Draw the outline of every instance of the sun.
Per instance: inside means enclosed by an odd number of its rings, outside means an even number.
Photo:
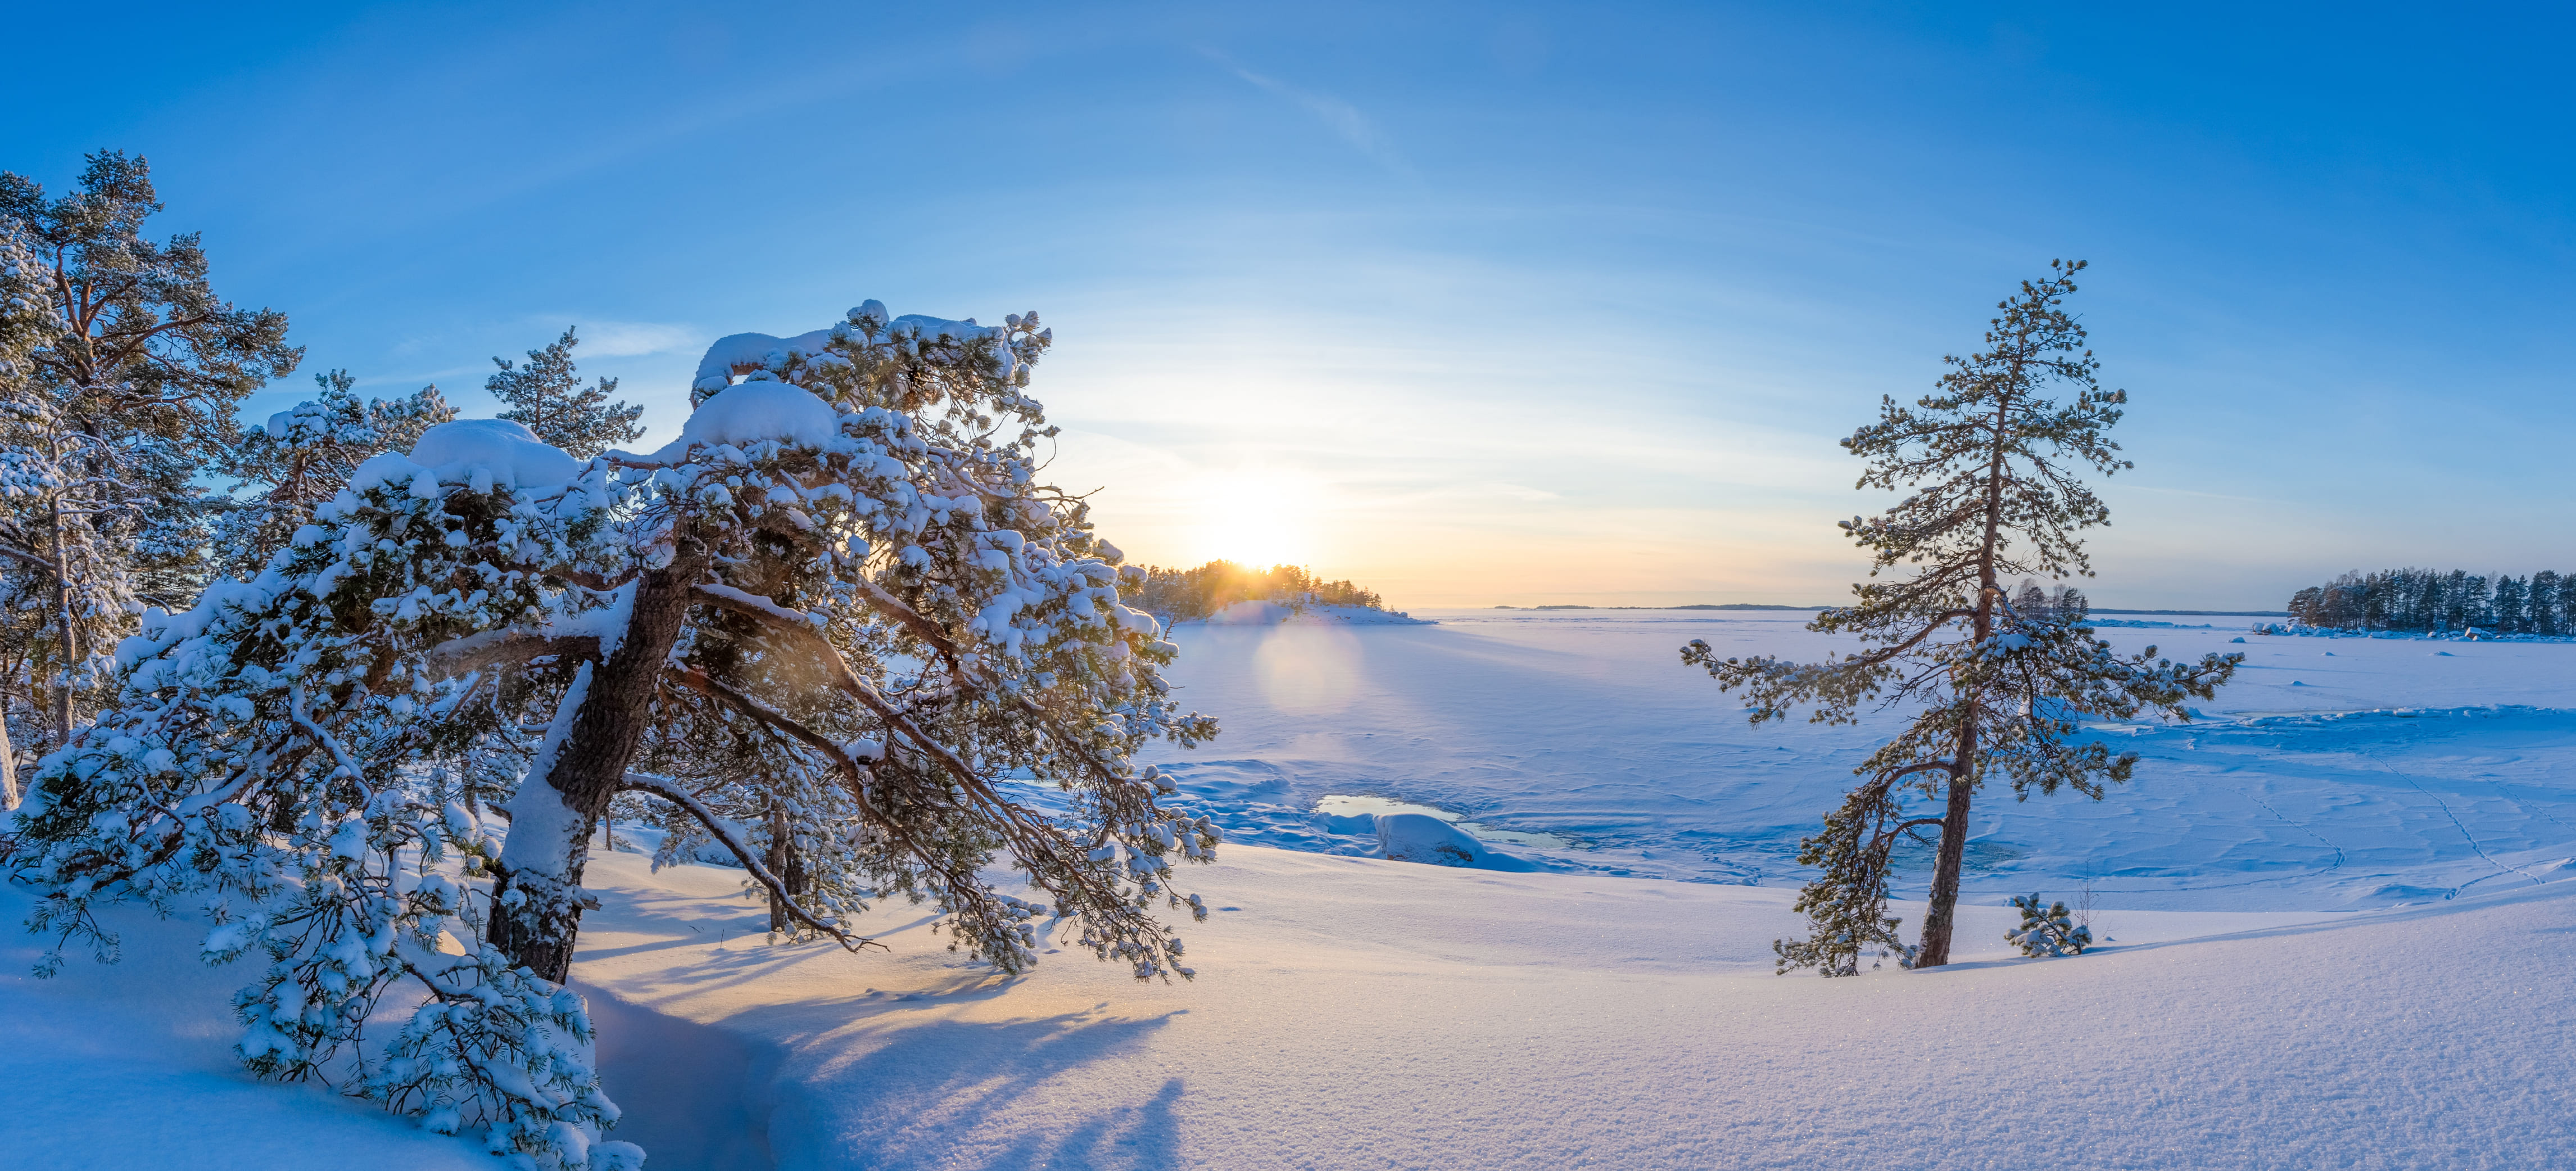
[[[1310,495],[1297,481],[1274,475],[1246,472],[1210,478],[1199,486],[1197,508],[1200,517],[1197,541],[1206,559],[1226,559],[1252,568],[1277,564],[1303,564],[1308,557],[1313,536],[1307,505]]]

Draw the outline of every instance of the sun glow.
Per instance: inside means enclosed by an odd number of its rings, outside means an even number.
[[[1313,535],[1309,511],[1311,493],[1306,487],[1276,476],[1253,473],[1240,473],[1208,479],[1197,491],[1200,520],[1196,537],[1203,559],[1225,559],[1250,567],[1303,563],[1311,558]]]

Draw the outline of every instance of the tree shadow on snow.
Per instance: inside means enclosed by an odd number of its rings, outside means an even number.
[[[1143,1017],[1114,1017],[1097,1010],[1007,1021],[965,1021],[925,1016],[938,1001],[885,1000],[834,1005],[845,1024],[792,1043],[803,1052],[768,1131],[783,1164],[894,1169],[920,1167],[1153,1171],[1179,1166],[1177,1103],[1184,1091],[1181,1079],[1168,1077],[1150,1094],[1151,1075],[1127,1076],[1114,1065],[1182,1011]],[[763,1034],[798,1033],[815,1005],[743,1013],[728,1024]]]

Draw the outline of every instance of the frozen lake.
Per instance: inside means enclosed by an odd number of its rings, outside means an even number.
[[[1219,817],[1234,841],[1337,854],[1374,854],[1365,821],[1319,805],[1326,797],[1370,797],[1434,807],[1472,821],[1484,835],[1547,835],[1505,846],[1554,870],[1770,886],[1797,885],[1796,845],[1849,785],[1850,770],[1899,719],[1882,715],[1850,728],[1746,724],[1739,703],[1677,658],[1680,644],[1700,637],[1723,652],[1812,656],[1853,644],[1805,632],[1806,612],[1552,611],[1418,611],[1437,626],[1179,627],[1182,655],[1172,673],[1190,705],[1221,718],[1224,734],[1201,750],[1158,752],[1196,806]],[[2071,900],[2086,883],[2106,907],[2314,910],[2432,901],[2563,877],[2576,837],[2576,645],[2257,636],[2242,617],[2156,616],[2173,627],[2103,627],[2100,635],[2125,651],[2153,644],[2174,658],[2230,649],[2248,654],[2236,681],[2190,725],[2104,726],[2093,731],[2143,755],[2135,780],[2099,803],[2067,794],[2016,805],[2006,789],[1981,793],[1966,885],[1974,902],[1994,903],[2034,889]],[[1919,885],[1929,864],[1918,857],[1901,877]]]

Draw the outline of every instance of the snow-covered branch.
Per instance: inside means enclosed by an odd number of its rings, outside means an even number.
[[[886,946],[866,937],[854,936],[806,908],[790,892],[786,883],[768,869],[758,853],[742,842],[727,822],[706,807],[698,797],[672,779],[629,770],[622,785],[626,790],[651,794],[676,805],[691,815],[719,844],[723,845],[790,916],[840,943],[845,949],[855,952],[871,946],[882,949]]]

